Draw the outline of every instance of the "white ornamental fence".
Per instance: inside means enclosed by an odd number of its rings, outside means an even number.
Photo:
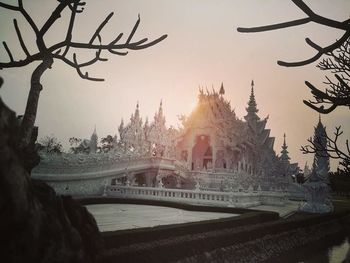
[[[148,200],[159,200],[195,204],[237,207],[242,208],[246,208],[261,205],[270,205],[281,206],[285,205],[287,198],[286,194],[283,192],[259,191],[244,191],[230,192],[208,191],[204,191],[197,189],[193,190],[175,189],[131,186],[115,185],[107,185],[105,191],[105,195],[111,197],[143,199]]]

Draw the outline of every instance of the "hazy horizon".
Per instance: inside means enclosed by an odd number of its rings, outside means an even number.
[[[138,100],[143,120],[147,115],[150,122],[162,99],[168,127],[178,125],[177,115],[189,115],[197,100],[198,86],[218,89],[223,81],[226,92],[225,98],[230,101],[239,118],[243,118],[249,97],[251,79],[255,81],[255,95],[261,119],[269,115],[267,126],[276,139],[274,148],[276,153],[280,153],[285,132],[291,161],[296,162],[303,168],[306,160],[310,165],[314,156],[302,154],[299,149],[313,133],[314,126],[318,123],[318,114],[303,104],[302,99],[313,99],[305,83],[305,79],[320,88],[324,88],[325,73],[316,68],[317,63],[299,68],[286,68],[277,65],[276,60],[295,61],[305,59],[314,55],[315,51],[304,42],[307,36],[323,47],[338,38],[341,32],[323,27],[312,23],[297,27],[263,33],[247,34],[238,33],[236,28],[270,24],[306,17],[290,0],[220,0],[186,0],[181,1],[159,0],[107,1],[88,1],[84,12],[78,15],[73,36],[76,40],[87,41],[100,23],[111,11],[116,12],[101,34],[105,43],[123,31],[127,36],[140,14],[141,18],[139,29],[135,35],[135,41],[144,38],[154,39],[164,34],[169,35],[164,41],[148,49],[130,52],[125,58],[106,53],[102,57],[110,58],[108,62],[97,63],[87,70],[91,76],[106,78],[104,82],[92,82],[81,79],[73,69],[58,61],[54,63],[53,68],[44,73],[42,80],[43,88],[40,98],[36,123],[39,127],[39,138],[53,133],[68,149],[69,137],[89,138],[96,124],[98,137],[117,134],[121,119],[127,122],[134,111]],[[5,80],[0,92],[3,101],[18,114],[23,114],[28,94],[31,74],[37,62],[23,68],[3,69],[0,74]],[[26,28],[23,18],[11,11],[0,9],[1,39],[7,42],[16,57],[24,58],[11,21],[15,16],[24,32],[24,38],[31,52],[35,48],[29,45],[32,35]],[[341,20],[349,19],[350,1],[342,0],[332,1],[315,0],[306,2],[315,12],[330,18]],[[342,107],[327,115],[321,115],[328,132],[341,124],[344,131],[342,141],[350,137],[349,109]],[[57,2],[38,0],[22,2],[39,25],[50,15]],[[61,23],[54,27],[47,41],[53,43],[64,36],[68,16],[62,16]],[[0,47],[0,61],[8,61],[8,57],[3,47]],[[4,2],[16,5],[16,0]]]

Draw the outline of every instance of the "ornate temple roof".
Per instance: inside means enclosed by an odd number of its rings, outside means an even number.
[[[236,116],[235,111],[231,109],[230,102],[223,98],[225,91],[223,84],[222,83],[219,92],[213,89],[210,91],[207,89],[200,88],[198,98],[198,104],[189,116],[183,123],[184,128],[183,135],[194,128],[219,129],[223,129],[227,128],[234,123],[243,123]]]

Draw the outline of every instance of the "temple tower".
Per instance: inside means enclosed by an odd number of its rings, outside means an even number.
[[[96,125],[93,132],[93,134],[91,135],[89,147],[90,147],[90,153],[96,153],[97,150],[98,138],[96,131]]]
[[[288,154],[289,154],[289,153],[287,149],[288,147],[286,143],[286,134],[284,134],[284,142],[283,142],[281,154],[280,159],[281,160],[283,164],[289,164],[289,162],[290,158]]]
[[[248,107],[246,108],[247,112],[247,115],[245,116],[244,117],[246,121],[250,124],[252,124],[256,122],[260,119],[257,114],[259,110],[257,108],[257,104],[255,99],[254,90],[254,82],[252,79],[251,86],[251,92],[250,97],[248,103]]]
[[[319,175],[324,177],[323,179],[328,182],[328,174],[330,169],[329,164],[329,158],[327,152],[327,138],[326,129],[324,125],[322,124],[321,117],[319,117],[319,121],[316,127],[315,126],[313,141],[314,145],[316,149],[316,152],[314,156],[313,166],[312,168],[313,172]]]

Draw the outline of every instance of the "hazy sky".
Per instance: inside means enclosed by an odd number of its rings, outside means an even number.
[[[304,156],[299,149],[313,133],[313,126],[317,123],[318,114],[305,106],[301,100],[312,97],[303,81],[307,80],[320,88],[324,79],[324,73],[315,68],[315,64],[297,68],[286,68],[276,65],[277,60],[295,61],[311,57],[316,52],[305,43],[306,36],[323,46],[339,38],[341,32],[313,24],[264,33],[244,34],[236,32],[237,26],[255,26],[301,18],[305,16],[290,0],[144,0],[88,1],[84,12],[77,17],[73,38],[77,41],[88,41],[98,25],[111,11],[116,12],[101,35],[106,43],[122,32],[129,33],[140,13],[142,22],[135,36],[136,40],[146,37],[153,39],[167,33],[169,37],[159,44],[148,49],[130,52],[125,58],[107,53],[103,56],[109,58],[109,62],[101,62],[88,69],[91,76],[103,77],[107,81],[98,83],[81,79],[73,69],[58,61],[44,75],[42,81],[44,88],[41,93],[36,123],[39,127],[39,138],[52,133],[68,148],[68,137],[89,138],[96,124],[98,137],[116,133],[121,119],[128,120],[138,100],[142,116],[152,119],[162,99],[168,125],[178,126],[177,115],[189,114],[197,100],[199,86],[218,89],[222,81],[226,90],[225,96],[231,103],[239,117],[244,117],[250,91],[250,83],[253,78],[260,117],[270,116],[267,127],[271,129],[271,135],[276,137],[275,150],[279,153],[285,131],[291,158],[303,167],[306,159],[311,162],[312,156]],[[19,114],[23,114],[28,93],[31,74],[37,63],[21,68],[5,69],[0,72],[5,81],[0,93],[4,101]],[[22,17],[14,12],[0,9],[0,39],[7,42],[17,58],[25,58],[19,46],[11,20],[16,17],[24,33],[25,41],[33,53],[36,47],[30,45],[34,38]],[[327,17],[342,20],[350,17],[350,0],[314,0],[306,2],[314,11]],[[24,0],[24,4],[39,27],[51,13],[58,1]],[[343,125],[345,137],[350,138],[349,110],[344,108],[321,117],[330,132],[334,126]],[[64,14],[45,40],[50,44],[63,39],[66,32],[68,13]],[[1,46],[0,61],[8,61],[8,57]],[[18,1],[2,1],[15,5]],[[89,54],[85,51],[79,58]]]

